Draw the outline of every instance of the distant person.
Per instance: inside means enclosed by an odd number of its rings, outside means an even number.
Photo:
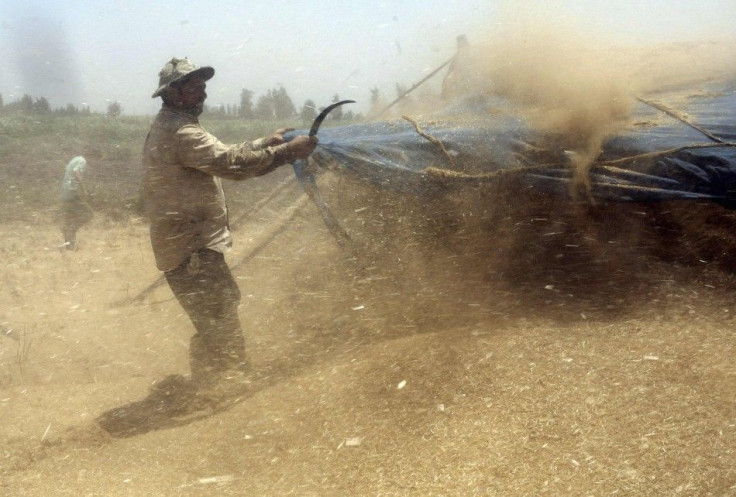
[[[65,169],[65,174],[61,186],[62,218],[62,233],[64,241],[61,247],[70,250],[77,250],[76,234],[78,230],[92,219],[94,213],[89,203],[90,192],[85,181],[88,165],[87,160],[82,156],[76,156],[70,160]]]
[[[470,81],[469,72],[478,72],[478,68],[470,60],[469,55],[470,45],[466,35],[459,35],[456,39],[456,53],[449,66],[446,75],[442,81],[441,96],[443,99],[450,100],[466,92]]]
[[[318,139],[300,135],[285,144],[283,134],[291,129],[279,129],[270,136],[250,142],[231,145],[224,144],[202,127],[198,120],[206,98],[206,81],[213,77],[215,70],[210,67],[197,67],[187,59],[172,58],[159,73],[159,85],[152,98],[161,97],[163,104],[151,127],[144,146],[144,174],[141,192],[143,204],[150,222],[150,236],[157,267],[163,272],[172,291],[190,318],[196,330],[190,341],[191,386],[206,391],[225,391],[235,383],[246,382],[250,367],[238,313],[240,291],[222,255],[232,246],[228,215],[221,179],[242,180],[266,174],[297,159],[306,159],[315,148]]]

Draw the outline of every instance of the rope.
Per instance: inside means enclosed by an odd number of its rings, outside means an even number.
[[[456,164],[454,159],[449,153],[443,143],[438,139],[430,135],[422,130],[419,125],[417,121],[405,115],[401,117],[406,120],[412,124],[415,128],[418,134],[437,146],[448,160],[452,169],[456,169]]]
[[[705,129],[689,121],[682,112],[668,107],[664,105],[655,103],[637,96],[637,100],[656,109],[661,111],[698,131],[716,143],[724,143],[722,139],[719,138]]]

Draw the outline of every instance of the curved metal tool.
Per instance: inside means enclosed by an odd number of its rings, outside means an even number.
[[[345,247],[351,239],[332,214],[322,198],[316,183],[316,179],[313,173],[306,168],[306,160],[299,159],[293,165],[296,176],[302,186],[308,195],[316,205],[324,222],[328,229],[340,245]],[[309,131],[309,136],[316,136],[321,124],[330,112],[339,106],[349,103],[356,103],[352,100],[342,100],[334,103],[324,108],[315,119]]]
[[[309,132],[309,136],[315,136],[317,133],[321,124],[330,112],[336,108],[342,105],[349,103],[355,103],[355,100],[343,100],[332,104],[323,109],[321,113],[316,117],[311,127]]]

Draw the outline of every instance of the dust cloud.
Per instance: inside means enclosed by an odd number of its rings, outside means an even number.
[[[666,88],[693,86],[717,79],[731,78],[736,75],[735,41],[701,41],[643,46],[626,46],[623,39],[619,45],[597,37],[583,26],[568,22],[551,22],[531,16],[517,16],[512,21],[502,22],[503,28],[489,39],[459,50],[453,73],[446,81],[451,83],[447,96],[482,94],[500,97],[512,104],[511,108],[533,128],[543,133],[552,135],[564,148],[579,181],[587,186],[587,172],[600,153],[603,142],[629,124],[636,98]]]
[[[52,201],[31,213],[33,196],[48,200],[59,178],[42,154],[14,154],[2,164],[13,183],[6,200],[17,219],[5,220],[0,248],[7,269],[0,290],[2,333],[0,337],[1,487],[6,495],[289,495],[469,495],[533,495],[543,488],[551,495],[613,494],[646,495],[725,495],[735,487],[733,381],[734,275],[718,273],[718,257],[731,272],[736,265],[736,215],[715,205],[691,202],[588,206],[528,188],[519,176],[509,175],[486,182],[444,181],[425,195],[408,195],[333,171],[318,178],[323,197],[354,242],[347,248],[337,244],[310,203],[287,167],[243,185],[227,184],[230,210],[247,214],[228,257],[241,292],[243,325],[257,373],[250,391],[225,411],[185,416],[173,401],[150,396],[152,381],[188,370],[189,319],[164,284],[145,294],[158,277],[144,219],[117,214],[110,202],[81,234],[79,252],[59,251]],[[531,125],[561,141],[577,171],[584,173],[606,139],[630,121],[636,98],[669,85],[694,85],[728,73],[733,52],[711,42],[621,49],[605,45],[580,29],[547,29],[520,19],[490,41],[475,40],[457,56],[454,92],[503,97]],[[136,191],[138,179],[131,164],[143,138],[130,131],[117,154],[99,158],[99,179],[121,192]],[[49,159],[69,153],[77,143],[58,132],[48,137]],[[98,421],[122,413],[135,414],[119,418],[118,431]]]
[[[42,96],[51,100],[53,106],[81,103],[84,90],[75,52],[71,49],[67,27],[51,14],[36,11],[29,8],[22,13],[16,22],[7,24],[14,49],[14,61],[20,86],[37,98]]]
[[[569,31],[561,34],[549,32],[536,26],[525,25],[509,33],[500,40],[491,43],[491,53],[501,55],[487,58],[492,92],[520,105],[521,112],[533,127],[544,132],[553,132],[563,138],[562,144],[568,151],[571,164],[579,179],[583,181],[591,164],[600,153],[604,139],[625,125],[632,103],[624,81],[617,77],[614,67],[605,64],[584,37]]]

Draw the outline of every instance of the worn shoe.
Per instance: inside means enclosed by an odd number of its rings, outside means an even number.
[[[249,391],[252,384],[251,374],[240,370],[231,370],[222,372],[215,377],[206,382],[198,384],[195,396],[204,401],[219,407],[238,402]]]

